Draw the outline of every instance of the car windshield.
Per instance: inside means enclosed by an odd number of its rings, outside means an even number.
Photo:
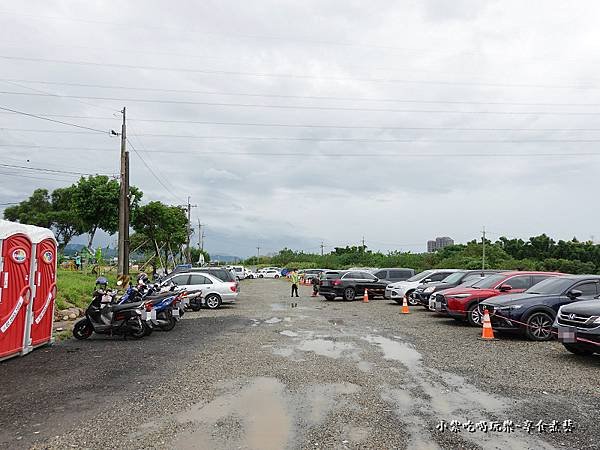
[[[569,288],[574,282],[574,280],[569,278],[556,277],[552,277],[544,280],[536,284],[527,290],[526,292],[530,294],[543,294],[547,295],[552,294],[559,294],[563,292]]]
[[[465,273],[466,272],[455,272],[442,280],[443,283],[458,283],[463,277]]]
[[[420,281],[426,278],[434,272],[433,270],[428,270],[421,272],[406,280],[407,281],[412,282],[416,281]]]
[[[487,289],[495,287],[499,283],[507,276],[503,274],[495,274],[497,275],[492,275],[483,279],[472,285],[473,288]]]

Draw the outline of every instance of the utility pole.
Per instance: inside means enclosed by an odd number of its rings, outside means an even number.
[[[122,115],[121,146],[120,151],[120,185],[119,208],[118,245],[118,275],[123,279],[123,284],[127,284],[129,272],[129,210],[130,206],[129,201],[129,153],[127,149],[126,132],[126,108],[123,106]]]
[[[324,242],[322,241],[320,246],[321,250],[321,256],[325,255],[324,254]]]
[[[365,239],[363,235],[362,240],[362,250],[365,251]]]
[[[259,246],[255,247],[257,248],[257,263],[260,257],[260,251],[261,247]]]
[[[205,225],[207,224],[202,224],[198,218],[198,234],[199,232],[198,239],[198,243],[199,247],[203,252],[204,248],[204,239],[205,235],[203,227],[207,226]]]
[[[197,207],[197,205],[191,205],[190,202],[190,196],[188,196],[187,209],[187,232],[186,255],[186,259],[188,264],[191,264],[191,250],[190,246],[191,228],[191,208],[193,207]]]
[[[482,232],[482,270],[485,270],[485,246],[486,236],[485,227],[484,225]]]

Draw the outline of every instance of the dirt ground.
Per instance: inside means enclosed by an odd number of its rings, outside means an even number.
[[[156,332],[141,341],[96,337],[86,342],[69,339],[26,356],[0,363],[0,448],[66,448],[299,449],[391,448],[430,449],[484,448],[489,449],[598,448],[600,433],[596,424],[600,401],[597,377],[600,359],[571,356],[557,342],[535,343],[516,338],[487,342],[476,339],[481,331],[435,315],[419,307],[402,316],[399,305],[382,299],[369,302],[329,302],[309,297],[310,287],[301,287],[301,299],[289,298],[289,284],[281,280],[243,280],[239,302],[214,311],[189,312],[171,333]]]

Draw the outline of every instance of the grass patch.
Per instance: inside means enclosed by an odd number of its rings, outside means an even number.
[[[57,292],[56,305],[57,309],[64,309],[70,306],[76,306],[82,308],[86,308],[91,300],[91,295],[94,289],[96,280],[98,276],[94,274],[88,274],[81,272],[59,269],[57,273]],[[116,275],[111,273],[104,275],[109,280],[109,286],[116,287]]]

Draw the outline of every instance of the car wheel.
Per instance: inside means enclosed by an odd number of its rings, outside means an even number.
[[[591,351],[593,350],[585,349],[576,344],[563,343],[563,346],[570,352],[576,355],[585,356],[589,356],[593,354],[595,352]]]
[[[343,295],[343,299],[347,301],[352,301],[355,299],[356,293],[355,289],[351,287],[349,287],[345,289]]]
[[[205,306],[209,309],[216,309],[220,307],[221,305],[221,299],[218,295],[214,294],[209,294],[205,299]]]
[[[481,326],[483,322],[483,315],[478,303],[473,303],[475,304],[470,305],[467,311],[467,319],[468,323],[472,326]]]
[[[333,295],[326,295],[324,296],[326,300],[331,301],[335,300],[335,296]]]
[[[526,321],[527,325],[526,334],[530,340],[539,341],[546,341],[552,339],[552,332],[551,332],[553,321],[553,317],[549,313],[543,312],[535,312],[529,316]]]
[[[410,306],[416,306],[421,303],[416,299],[411,298],[411,295],[413,291],[410,291],[405,294],[407,298],[407,301]]]
[[[279,275],[275,275],[274,278],[277,278],[275,279],[279,278]]]
[[[259,275],[259,278],[264,278],[264,275],[260,274],[262,275]]]

